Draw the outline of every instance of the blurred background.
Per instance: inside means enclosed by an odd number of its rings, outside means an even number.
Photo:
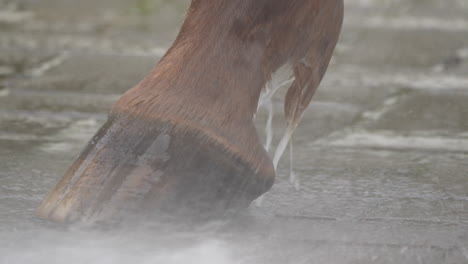
[[[290,170],[289,158],[286,154],[278,167],[276,186],[265,196],[261,206],[252,206],[245,216],[194,228],[157,224],[110,232],[63,228],[35,219],[33,212],[41,200],[104,121],[113,102],[145,76],[169,47],[183,20],[189,0],[0,0],[0,238],[0,263],[349,263],[468,263],[468,0],[345,0],[345,21],[341,38],[326,76],[294,137],[293,173],[299,178],[298,190],[289,182]],[[283,96],[281,92],[274,100],[274,145],[281,136],[284,125],[282,114]],[[263,138],[267,112],[262,108],[257,119],[259,132]]]

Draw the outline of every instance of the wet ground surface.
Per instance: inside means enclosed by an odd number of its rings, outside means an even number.
[[[0,238],[0,263],[468,263],[468,3],[464,0],[386,0],[347,0],[344,31],[328,73],[294,138],[294,172],[300,180],[299,191],[289,181],[289,167],[287,154],[279,166],[277,181],[260,206],[252,206],[243,216],[194,228],[159,223],[128,227],[118,231],[101,231],[61,227],[35,219],[32,212],[106,118],[106,113],[121,94],[134,85],[150,70],[171,43],[181,22],[187,1],[59,0],[0,0]],[[279,95],[275,101],[274,129],[276,143],[283,132],[282,99]],[[263,109],[257,117],[261,134],[266,115]]]

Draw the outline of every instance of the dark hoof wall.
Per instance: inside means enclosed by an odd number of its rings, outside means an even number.
[[[149,121],[133,117],[125,117],[120,115],[111,117],[94,137],[70,168],[38,208],[37,213],[39,217],[60,222],[83,222],[87,223],[117,221],[129,217],[147,217],[162,212],[177,215],[190,215],[198,217],[219,217],[230,211],[236,211],[246,207],[256,198],[267,191],[272,186],[274,179],[274,170],[270,160],[260,144],[248,146],[235,146],[227,139],[189,123],[153,120]],[[254,141],[259,141],[254,134]]]

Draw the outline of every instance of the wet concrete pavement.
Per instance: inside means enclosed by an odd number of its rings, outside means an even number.
[[[170,44],[182,20],[187,1],[132,1],[0,0],[0,238],[0,263],[221,263],[468,263],[468,3],[464,0],[386,0],[347,0],[343,34],[328,72],[294,137],[294,172],[300,182],[299,191],[290,183],[288,154],[281,161],[275,186],[265,197],[261,206],[251,206],[247,216],[208,228],[173,232],[157,230],[151,236],[146,228],[118,233],[96,233],[89,231],[62,229],[36,219],[32,211],[103,122],[110,107],[122,93],[137,83],[154,65]],[[281,93],[275,98],[274,143],[278,142],[283,126]],[[259,133],[263,135],[266,111],[261,109],[258,118]]]

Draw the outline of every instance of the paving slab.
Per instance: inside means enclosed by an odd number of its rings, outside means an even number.
[[[188,1],[141,0],[135,1],[113,0],[40,0],[0,0],[0,238],[0,263],[326,263],[468,263],[468,12],[468,2],[457,0],[347,0],[344,30],[328,72],[294,136],[292,158],[286,153],[280,162],[274,188],[248,210],[233,218],[192,226],[155,221],[109,230],[59,226],[33,217],[35,208],[106,119],[109,109],[122,93],[136,84],[155,64],[173,40],[182,20]],[[286,87],[273,98],[273,151],[284,130],[283,101]],[[262,107],[256,118],[259,134],[264,142],[268,112]],[[287,73],[280,73],[276,84],[288,78]]]

